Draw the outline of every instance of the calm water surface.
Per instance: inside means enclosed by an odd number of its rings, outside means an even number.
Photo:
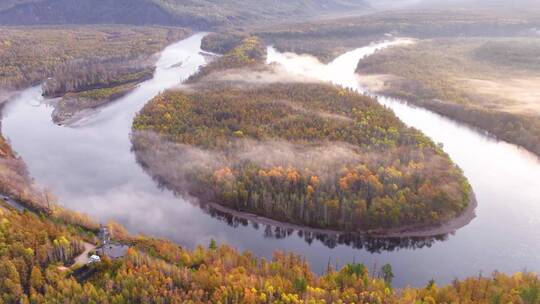
[[[154,79],[145,82],[135,91],[72,127],[55,126],[51,121],[52,108],[44,102],[39,87],[27,89],[4,110],[3,132],[10,140],[14,148],[27,162],[30,172],[40,186],[51,188],[65,206],[91,215],[103,222],[113,219],[122,223],[133,233],[139,232],[172,239],[184,246],[207,245],[212,238],[269,258],[274,250],[293,251],[307,257],[315,271],[323,272],[329,260],[340,265],[353,260],[362,261],[372,268],[391,262],[396,276],[395,285],[425,285],[432,277],[440,283],[447,283],[453,279],[497,270],[511,272],[525,270],[540,271],[540,163],[536,157],[510,144],[495,141],[473,130],[428,111],[408,106],[395,100],[381,97],[379,101],[391,108],[406,123],[421,130],[438,142],[442,143],[454,161],[462,168],[472,184],[478,200],[477,217],[473,222],[453,235],[430,239],[354,240],[329,238],[261,225],[209,212],[200,208],[189,199],[175,196],[152,180],[136,162],[129,138],[132,119],[145,103],[161,91],[175,86],[205,63],[205,58],[199,53],[202,34],[198,34],[164,49],[158,63]],[[279,53],[269,48],[269,62],[281,63],[291,72],[334,82],[363,92],[354,73],[358,60],[398,41],[365,47],[345,54],[328,65],[323,65],[311,57]],[[180,62],[184,63],[179,67],[171,67]]]

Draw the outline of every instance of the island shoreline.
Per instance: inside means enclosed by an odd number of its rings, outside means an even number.
[[[409,225],[403,227],[382,229],[375,229],[363,231],[343,231],[332,229],[317,228],[279,221],[266,217],[247,212],[232,209],[215,202],[211,202],[197,203],[202,207],[206,206],[215,210],[221,212],[260,224],[273,226],[288,229],[293,229],[299,231],[336,236],[346,235],[364,237],[389,238],[429,237],[441,236],[442,235],[452,234],[471,223],[476,217],[476,208],[478,205],[476,195],[472,194],[469,203],[465,209],[460,215],[440,224],[429,225],[427,224]]]

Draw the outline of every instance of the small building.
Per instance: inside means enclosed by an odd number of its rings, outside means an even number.
[[[123,257],[127,252],[130,246],[119,243],[115,241],[111,240],[111,234],[109,230],[106,226],[100,226],[100,228],[98,236],[102,245],[96,249],[97,253],[98,254],[103,257],[107,257],[111,259],[117,259]]]
[[[101,262],[101,258],[97,255],[93,255],[89,258],[89,263],[88,261],[89,265],[91,263],[96,263]]]

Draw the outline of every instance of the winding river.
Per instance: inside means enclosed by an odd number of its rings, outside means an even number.
[[[423,286],[432,278],[439,283],[448,283],[453,279],[495,271],[513,272],[525,270],[540,271],[540,161],[533,155],[512,145],[494,140],[474,130],[428,111],[410,106],[392,99],[379,97],[379,101],[393,110],[406,123],[423,131],[437,142],[441,143],[452,158],[463,170],[473,186],[478,201],[477,216],[471,223],[454,234],[432,238],[400,239],[349,239],[345,237],[331,237],[253,222],[200,207],[189,198],[179,197],[160,186],[138,164],[132,151],[129,136],[132,119],[147,101],[160,92],[175,86],[198,69],[206,60],[200,52],[200,43],[204,34],[198,34],[164,49],[158,62],[154,78],[140,85],[135,91],[70,127],[54,125],[51,120],[52,107],[42,98],[39,86],[24,91],[4,109],[2,128],[15,150],[22,156],[37,184],[52,189],[64,206],[92,215],[103,222],[114,220],[124,224],[131,232],[169,238],[184,246],[207,245],[212,238],[229,244],[241,250],[249,250],[260,256],[270,257],[275,250],[293,251],[306,257],[316,272],[323,272],[329,263],[341,265],[354,260],[364,262],[371,270],[389,262],[393,265],[396,286]],[[281,63],[291,72],[330,81],[365,92],[354,73],[357,62],[381,48],[388,47],[397,42],[380,43],[344,54],[328,65],[323,65],[312,57],[278,53],[270,47],[268,61]]]

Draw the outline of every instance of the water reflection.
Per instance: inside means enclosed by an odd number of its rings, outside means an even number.
[[[429,248],[437,241],[443,241],[448,238],[448,234],[429,237],[405,237],[401,238],[397,237],[373,237],[366,235],[362,235],[346,233],[327,233],[306,229],[266,224],[262,224],[209,206],[203,208],[211,216],[225,222],[232,227],[246,226],[251,225],[253,229],[262,231],[263,237],[268,238],[282,239],[293,236],[302,239],[307,243],[311,245],[316,240],[320,242],[325,246],[332,249],[340,245],[344,245],[355,249],[364,250],[370,253],[380,253],[384,251],[396,251],[400,249],[414,249]]]

